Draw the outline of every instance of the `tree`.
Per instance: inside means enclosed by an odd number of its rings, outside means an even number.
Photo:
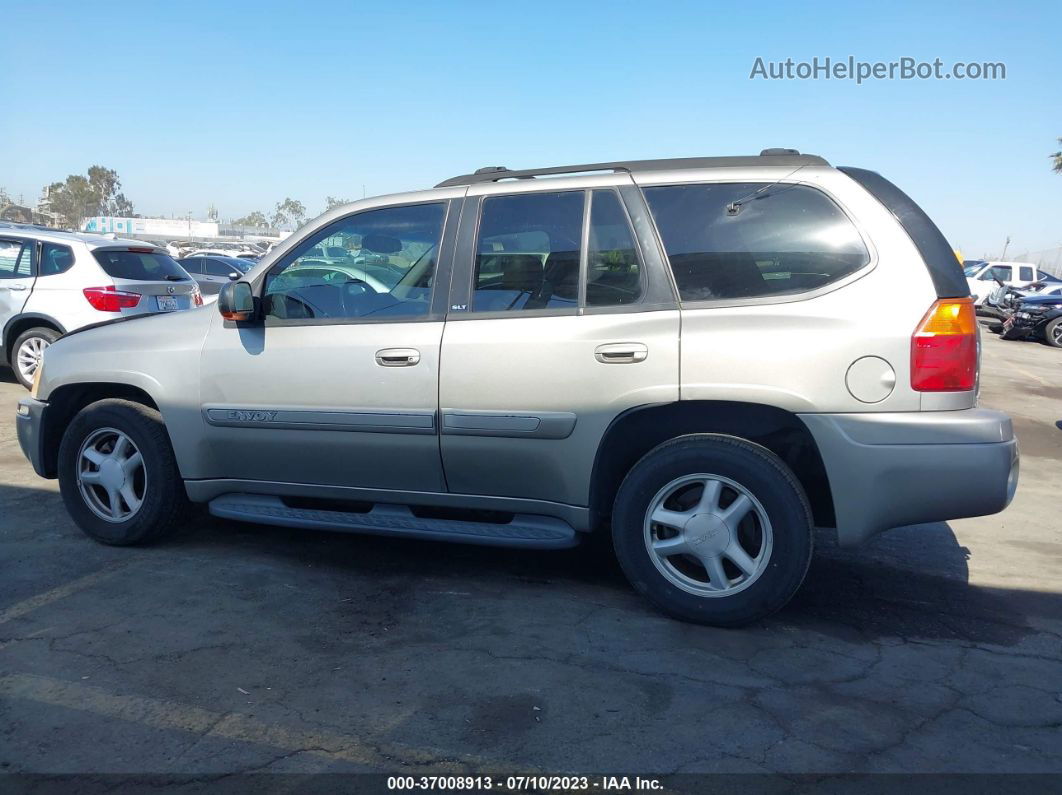
[[[258,228],[264,228],[269,226],[269,221],[263,212],[255,211],[232,222],[236,225]]]
[[[350,203],[350,200],[337,198],[330,196],[326,197],[326,203],[325,212],[334,208],[334,207]]]
[[[69,175],[65,181],[53,183],[46,189],[51,206],[51,210],[57,214],[66,227],[79,228],[83,218],[100,215],[130,217],[134,215],[134,205],[120,192],[121,184],[116,171],[95,164],[87,170],[87,176]]]
[[[1053,172],[1062,174],[1062,151],[1058,151],[1049,156],[1053,159]],[[1062,137],[1058,138],[1058,143],[1062,145]]]
[[[275,227],[281,227],[289,224],[295,227],[300,226],[305,219],[306,213],[305,207],[300,201],[292,199],[289,197],[282,202],[278,202],[276,206],[271,220]]]

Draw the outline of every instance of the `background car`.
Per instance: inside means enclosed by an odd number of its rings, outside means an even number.
[[[1025,286],[1035,281],[1054,282],[1062,284],[1062,280],[1041,270],[1029,263],[998,261],[990,261],[966,266],[963,271],[975,300],[975,306],[981,307],[988,295],[997,289],[999,283],[1015,286]]]
[[[216,256],[245,259],[251,261],[252,263],[257,262],[261,255],[258,251],[246,248],[209,247],[211,248],[198,248],[185,255],[185,258],[199,256]]]
[[[225,283],[246,273],[254,263],[245,259],[235,257],[216,255],[194,255],[177,261],[192,277],[198,284],[205,299],[216,297]]]
[[[1017,310],[1005,323],[1001,335],[1003,339],[1028,339],[1041,340],[1053,347],[1062,348],[1062,295],[1040,295],[1024,298]]]
[[[200,290],[190,275],[161,247],[139,241],[66,232],[25,225],[0,223],[0,364],[10,363],[18,381],[29,389],[45,349],[69,331],[115,318],[188,309],[203,304]]]

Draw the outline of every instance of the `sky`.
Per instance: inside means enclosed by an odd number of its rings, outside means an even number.
[[[1062,34],[1055,2],[874,3],[672,2],[296,2],[110,2],[100,5],[55,1],[6,5],[0,76],[0,187],[32,203],[44,185],[99,164],[116,170],[138,214],[204,217],[211,204],[227,219],[270,208],[289,195],[303,202],[312,216],[323,210],[326,196],[349,199],[422,188],[487,164],[517,168],[612,160],[758,153],[764,147],[790,147],[882,173],[918,201],[966,257],[998,256],[1008,235],[1011,255],[1062,245],[1062,175],[1051,173],[1049,156],[1062,133]],[[867,61],[1004,62],[1006,80],[849,81],[749,79],[755,61],[809,61],[815,57]]]

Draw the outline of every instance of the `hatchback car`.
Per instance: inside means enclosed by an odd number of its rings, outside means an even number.
[[[196,283],[163,248],[144,242],[64,232],[26,225],[0,224],[0,363],[9,363],[20,383],[29,389],[44,351],[62,335],[85,326],[120,317],[185,310],[203,303]]]

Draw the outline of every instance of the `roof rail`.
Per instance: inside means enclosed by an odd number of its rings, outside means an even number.
[[[816,155],[802,154],[794,149],[773,148],[762,150],[759,156],[749,156],[682,158],[608,162],[521,170],[511,170],[502,166],[490,166],[477,169],[474,173],[453,177],[437,184],[437,188],[485,183],[511,179],[530,179],[543,176],[602,171],[634,173],[632,172],[683,169],[771,166],[793,167],[812,166],[830,166],[825,159]]]
[[[9,229],[16,229],[36,231],[44,231],[52,233],[77,234],[68,230],[48,226],[40,224],[0,220],[0,228]]]

